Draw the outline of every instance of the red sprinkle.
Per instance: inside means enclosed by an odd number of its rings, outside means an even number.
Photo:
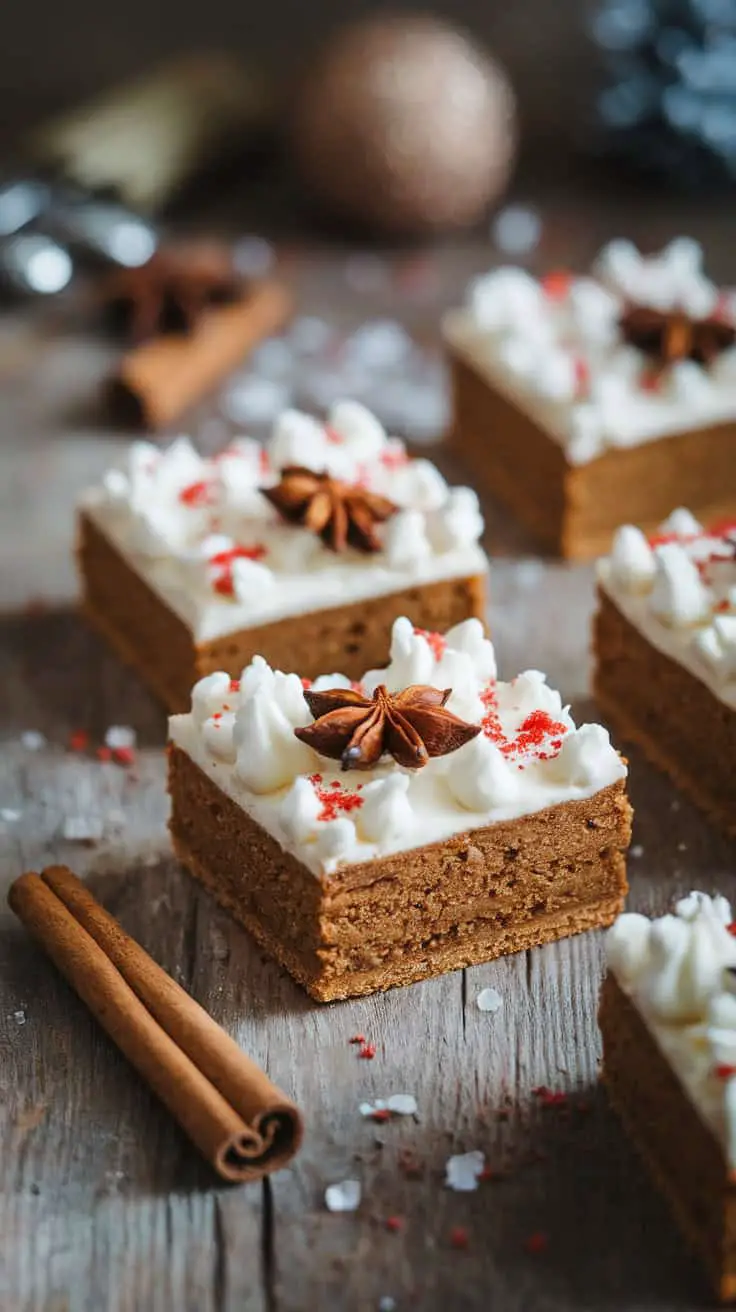
[[[729,934],[736,937],[736,921],[730,923],[726,927]]]
[[[240,679],[231,679],[229,691],[235,693],[240,691]]]
[[[505,742],[501,747],[501,751],[506,755],[524,754],[531,753],[538,760],[551,759],[555,754],[554,741],[559,740],[566,734],[567,728],[563,723],[554,721],[546,711],[536,710],[530,713],[521,724],[515,739]],[[554,749],[544,751],[540,750],[543,746]],[[551,741],[545,743],[546,738]]]
[[[590,379],[588,366],[585,360],[576,356],[574,363],[576,387],[576,394],[578,397],[587,394]]]
[[[399,448],[394,450],[390,449],[383,452],[379,458],[381,464],[386,468],[390,470],[402,467],[409,463],[409,457],[405,449]]]
[[[437,632],[429,631],[416,627],[413,629],[415,634],[424,638],[432,651],[436,660],[440,660],[445,652],[447,645],[447,641],[444,635]]]
[[[558,1091],[557,1093],[546,1086],[540,1086],[532,1090],[533,1095],[537,1098],[542,1106],[546,1108],[565,1105],[568,1101],[568,1095],[564,1092]]]
[[[89,734],[85,731],[80,729],[72,732],[69,739],[69,750],[76,752],[83,752],[89,747]]]
[[[112,749],[112,758],[116,764],[123,766],[132,766],[135,761],[135,754],[133,748],[129,747],[120,747]]]
[[[97,748],[96,751],[97,758],[102,762],[109,762],[112,758],[112,750],[107,746],[104,745]]]
[[[376,1056],[376,1048],[374,1044],[364,1042],[361,1046],[358,1052],[358,1056],[360,1059],[371,1060]]]
[[[322,805],[317,817],[317,821],[328,821],[336,819],[342,814],[349,813],[363,806],[363,799],[358,792],[352,792],[343,786],[337,780],[328,786],[321,784],[322,776],[317,774],[310,777],[318,798]]]
[[[385,1223],[387,1231],[394,1232],[400,1232],[404,1227],[405,1222],[403,1217],[396,1215],[392,1215],[387,1218]]]
[[[467,1250],[469,1246],[469,1236],[467,1230],[461,1226],[454,1226],[450,1231],[449,1237],[451,1246],[455,1249],[462,1250]]]
[[[362,1045],[366,1042],[364,1034],[357,1034],[353,1036],[347,1041],[351,1044],[358,1044]]]
[[[392,1112],[387,1108],[379,1108],[370,1113],[370,1119],[375,1122],[382,1123],[389,1122],[392,1118]]]
[[[266,555],[266,548],[261,544],[256,544],[248,547],[237,545],[232,548],[215,554],[209,560],[209,565],[222,571],[214,578],[212,586],[214,590],[222,595],[232,596],[234,592],[234,583],[232,573],[232,567],[234,562],[239,559],[260,560]]]
[[[261,476],[266,477],[270,476],[271,470],[269,454],[266,448],[261,448],[259,455],[259,468]]]
[[[302,686],[305,690],[311,688],[313,680],[302,676],[301,681]]]
[[[184,504],[191,507],[199,507],[212,504],[213,496],[213,485],[205,480],[200,480],[189,485],[181,490],[179,494],[179,500]]]
[[[714,1072],[717,1077],[721,1079],[729,1079],[736,1076],[736,1065],[723,1063],[716,1065]]]
[[[344,438],[333,428],[329,424],[325,424],[324,427],[325,438],[328,443],[332,445],[344,445]]]
[[[552,299],[558,300],[566,297],[570,289],[574,276],[567,270],[561,269],[551,271],[541,278],[540,284],[545,294]]]
[[[639,381],[642,391],[653,393],[659,392],[661,388],[661,377],[656,373],[646,370],[641,373]]]
[[[524,1247],[527,1252],[531,1254],[538,1254],[543,1252],[547,1249],[549,1241],[548,1235],[542,1231],[537,1231],[528,1236],[524,1243]]]

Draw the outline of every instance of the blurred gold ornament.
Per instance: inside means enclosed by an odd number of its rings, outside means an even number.
[[[408,235],[458,228],[476,221],[505,187],[513,162],[516,144],[515,99],[504,70],[459,31],[433,18],[397,15],[367,20],[343,29],[326,46],[303,78],[293,106],[292,141],[298,166],[314,197],[330,212],[387,234]]]

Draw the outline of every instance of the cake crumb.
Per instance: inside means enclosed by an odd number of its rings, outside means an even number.
[[[543,1230],[531,1233],[524,1242],[524,1248],[527,1253],[536,1255],[545,1251],[548,1246],[548,1236]]]
[[[630,847],[630,856],[635,859],[639,859],[644,853],[644,849],[642,845],[637,845]]]

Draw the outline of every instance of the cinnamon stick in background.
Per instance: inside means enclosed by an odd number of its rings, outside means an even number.
[[[209,392],[219,381],[238,365],[259,342],[282,328],[292,313],[292,302],[289,292],[277,282],[265,281],[250,288],[240,300],[230,304],[209,308],[189,333],[159,335],[127,351],[123,356],[110,385],[110,401],[123,422],[156,429],[174,422],[187,408]]]
[[[301,1113],[213,1020],[112,918],[68,867],[51,866],[40,873],[25,873],[10,886],[8,904],[39,942],[111,1038],[171,1112],[190,1139],[223,1178],[232,1181],[256,1180],[287,1164],[299,1148],[303,1132]]]

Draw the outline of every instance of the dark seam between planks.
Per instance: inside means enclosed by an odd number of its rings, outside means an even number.
[[[465,967],[461,971],[461,997],[462,1019],[462,1029],[463,1039],[465,1042],[466,1036],[467,1022],[466,1018],[467,998],[467,972]]]
[[[270,1179],[266,1176],[262,1182],[261,1262],[261,1280],[263,1288],[266,1312],[278,1312],[278,1299],[276,1291],[276,1276],[277,1278],[275,1243],[275,1224],[273,1194]]]
[[[213,1264],[213,1307],[218,1310],[224,1308],[227,1292],[227,1241],[224,1228],[220,1199],[215,1195],[213,1201],[214,1206],[213,1227],[213,1243],[214,1247]]]

